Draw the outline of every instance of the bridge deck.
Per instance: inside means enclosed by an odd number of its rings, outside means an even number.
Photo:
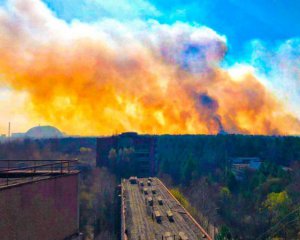
[[[128,240],[153,240],[155,239],[160,240],[162,239],[179,240],[179,232],[184,232],[189,240],[196,240],[203,239],[204,232],[197,226],[189,214],[185,210],[173,197],[164,186],[157,178],[153,178],[152,182],[152,186],[146,186],[149,191],[148,195],[144,195],[139,184],[132,184],[127,180],[123,180],[122,184],[124,201],[126,206],[126,227],[128,234]],[[151,214],[158,209],[162,217],[161,223],[157,223]],[[167,214],[167,210],[172,210],[174,221],[169,221]],[[153,206],[149,206],[146,201],[148,196],[153,197]],[[166,232],[170,232],[172,237],[168,238],[162,238]],[[163,205],[159,205],[157,198],[159,195],[163,201]],[[147,185],[147,179],[139,179]],[[154,187],[156,190],[156,195],[151,192]]]

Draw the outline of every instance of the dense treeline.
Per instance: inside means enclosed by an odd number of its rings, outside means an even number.
[[[269,161],[278,165],[289,166],[294,160],[300,160],[300,137],[259,136],[235,135],[219,135],[215,136],[199,135],[184,135],[178,136],[166,135],[158,137],[157,151],[159,159],[159,171],[170,174],[176,183],[190,181],[193,177],[197,178],[201,176],[206,176],[218,169],[230,168],[230,158],[237,157],[258,157],[264,161]]]
[[[116,193],[117,185],[116,177],[104,168],[95,168],[88,171],[84,171],[81,173],[80,196],[80,222],[81,230],[84,234],[85,240],[99,239],[104,239],[117,240],[119,229],[119,209],[118,207],[119,203],[118,194]]]
[[[81,154],[82,148],[86,148],[91,149],[94,155],[92,156],[94,162],[95,154],[95,148],[96,140],[93,138],[63,138],[59,139],[46,139],[34,140],[30,139],[20,140],[13,140],[0,143],[0,160],[14,160],[12,159],[21,160],[37,160],[46,159],[48,160],[53,159],[57,160],[58,159],[73,159],[77,156]]]
[[[300,239],[300,221],[299,216],[300,204],[300,138],[296,137],[224,135],[211,136],[197,135],[185,135],[177,136],[165,135],[157,137],[157,173],[169,187],[175,187],[176,193],[201,223],[201,224],[212,230],[215,225],[219,230],[219,234],[215,239],[264,239],[275,237],[286,239]],[[80,192],[80,230],[85,233],[86,239],[116,239],[119,226],[118,200],[116,192],[116,188],[120,178],[135,174],[132,158],[134,150],[128,149],[121,153],[110,151],[110,172],[106,169],[96,169],[95,164],[95,156],[96,142],[94,138],[71,139],[17,141],[0,144],[0,159],[78,159],[81,172]],[[237,180],[231,169],[231,159],[237,157],[258,157],[264,162],[257,171],[245,170],[243,179]],[[288,170],[283,168],[288,166]]]
[[[220,233],[217,239],[266,239],[272,237],[279,237],[285,239],[300,239],[300,207],[299,203],[300,189],[299,181],[300,171],[300,138],[296,137],[243,136],[239,135],[201,136],[191,136],[162,136],[158,138],[159,174],[165,177],[167,173],[171,178],[174,186],[178,187],[187,198],[191,205],[196,208],[202,217],[201,223],[209,228],[213,225],[219,228]],[[231,160],[235,157],[258,157],[264,162],[257,171],[246,169],[242,180],[237,180],[231,169]]]

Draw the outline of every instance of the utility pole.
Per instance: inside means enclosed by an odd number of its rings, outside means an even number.
[[[10,134],[11,130],[11,123],[9,121],[8,128],[8,138],[10,138],[11,132]]]

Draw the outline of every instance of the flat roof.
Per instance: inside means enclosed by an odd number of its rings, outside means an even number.
[[[189,240],[199,240],[203,239],[203,232],[186,211],[173,197],[164,186],[157,178],[153,178],[152,182],[152,186],[148,186],[149,190],[155,188],[157,193],[153,194],[151,190],[146,196],[142,191],[143,187],[140,187],[139,184],[132,184],[127,180],[123,180],[122,184],[124,201],[126,210],[125,213],[125,223],[128,234],[128,239],[141,239],[145,240],[162,239],[162,237],[166,232],[170,232],[172,236],[176,235],[179,239],[179,232],[184,232],[189,238]],[[157,222],[153,214],[157,213],[158,211],[161,216],[161,223]],[[153,206],[149,206],[146,200],[150,195],[153,199]],[[167,211],[172,211],[174,221],[168,220]],[[158,199],[159,195],[163,201],[162,205],[158,204]],[[148,179],[142,178],[138,179],[145,182]]]
[[[2,177],[0,172],[0,190],[3,190],[8,188],[15,187],[26,184],[30,184],[36,182],[45,180],[57,178],[64,177],[72,175],[76,175],[80,173],[80,171],[76,170],[72,170],[72,171],[60,174],[54,174],[50,172],[46,173],[45,172],[41,175],[38,174],[34,175],[31,172],[31,176],[28,172],[25,173],[24,171],[24,174],[28,174],[27,176],[23,176],[19,177],[16,176],[12,177]],[[18,174],[23,174],[22,172],[18,172]]]
[[[73,160],[0,160],[0,189],[2,189],[13,186],[30,183],[47,179],[65,176],[77,174],[80,172],[74,168],[77,161]]]

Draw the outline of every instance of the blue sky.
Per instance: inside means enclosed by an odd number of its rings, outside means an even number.
[[[108,1],[94,0],[66,0],[62,1],[54,0],[43,0],[47,5],[51,9],[61,18],[67,21],[71,21],[75,19],[88,22],[92,22],[103,17],[128,18],[138,17],[156,19],[162,23],[171,23],[176,21],[180,21],[198,24],[207,26],[227,37],[229,50],[227,59],[233,59],[237,60],[243,58],[248,46],[249,42],[255,39],[259,39],[271,45],[275,45],[280,41],[300,36],[300,16],[299,12],[300,6],[300,1],[296,0],[245,0],[241,1],[237,0],[194,0],[190,1],[182,0],[167,1],[157,0],[146,1],[142,0],[125,1],[123,0],[108,4],[107,9],[103,8],[103,3]],[[130,9],[126,8],[118,8],[125,3],[131,5]],[[112,12],[114,5],[117,6],[115,12]]]

